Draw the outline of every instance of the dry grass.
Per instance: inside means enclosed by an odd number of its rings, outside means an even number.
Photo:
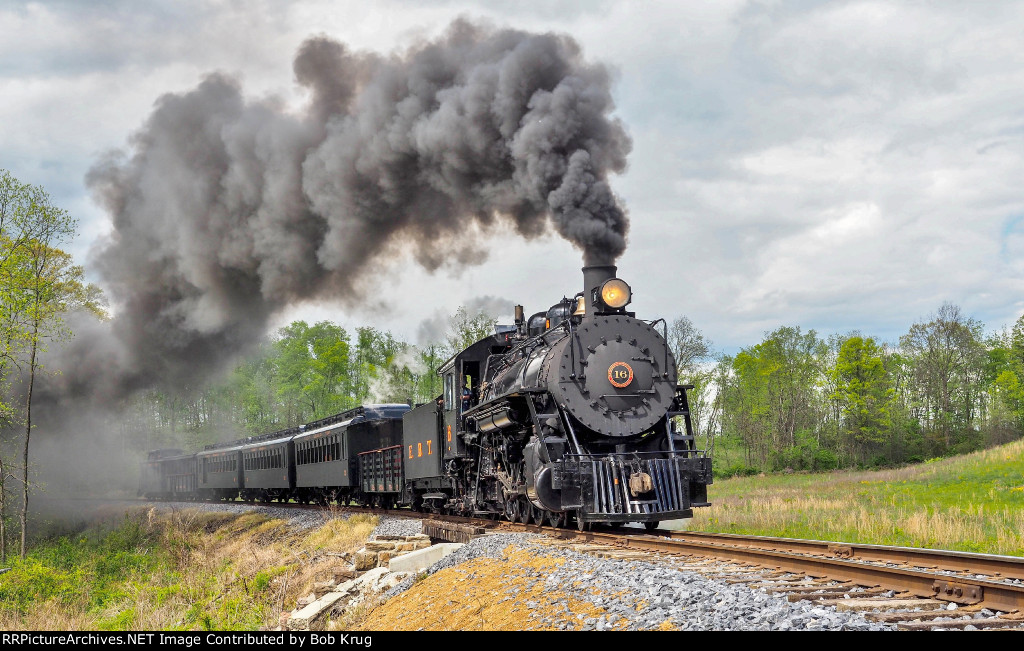
[[[358,515],[346,520],[328,515],[320,526],[304,531],[293,530],[286,522],[258,514],[236,515],[185,510],[162,514],[152,510],[131,515],[143,534],[139,547],[123,552],[142,559],[139,571],[127,572],[118,582],[103,583],[104,598],[97,599],[97,568],[103,561],[88,554],[76,556],[85,585],[34,601],[26,609],[10,596],[0,599],[0,627],[4,630],[217,630],[271,628],[277,625],[281,612],[293,609],[298,598],[312,592],[314,582],[330,580],[348,568],[340,554],[357,550],[376,527],[376,518]],[[45,594],[41,586],[32,586],[32,580],[47,581],[55,571],[39,562],[23,571],[36,573],[21,577],[28,591]],[[110,555],[108,550],[97,548],[96,553]],[[39,558],[49,558],[44,547]]]
[[[695,510],[695,518],[681,526],[691,530],[730,532],[949,549],[1024,556],[1024,440],[997,448],[894,470],[734,478],[717,482],[709,490],[712,507]]]
[[[311,531],[305,538],[302,544],[306,547],[312,549],[331,549],[355,547],[356,548],[369,538],[377,524],[377,517],[364,514],[356,514],[347,519],[329,519],[321,526]]]

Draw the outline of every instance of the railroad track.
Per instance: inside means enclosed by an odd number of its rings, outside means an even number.
[[[494,531],[520,531],[546,534],[570,549],[603,557],[666,563],[677,569],[696,572],[730,583],[741,583],[785,596],[789,601],[807,600],[845,610],[858,610],[874,621],[894,623],[903,630],[962,629],[1003,629],[1024,630],[1024,558],[951,551],[723,534],[709,534],[661,530],[653,532],[625,529],[580,532],[575,530],[426,514],[424,526],[442,537],[445,529],[455,533],[452,539]]]
[[[908,630],[957,629],[965,630],[1024,629],[1024,558],[952,551],[753,536],[656,530],[652,532],[628,528],[580,531],[574,529],[399,510],[384,511],[357,507],[333,507],[345,512],[365,512],[423,519],[425,534],[459,543],[489,532],[530,532],[548,535],[554,544],[603,557],[666,563],[677,569],[696,572],[730,583],[742,583],[784,596],[791,601],[806,600],[844,610],[862,610],[866,617]],[[265,506],[296,508],[323,508],[317,506],[273,502]]]

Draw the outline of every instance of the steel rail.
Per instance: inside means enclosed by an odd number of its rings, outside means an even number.
[[[964,572],[1024,580],[1024,557],[1008,556],[957,551],[839,542],[714,533],[672,531],[666,533],[671,539],[762,548],[873,562],[892,563],[928,569],[936,569],[954,572]]]

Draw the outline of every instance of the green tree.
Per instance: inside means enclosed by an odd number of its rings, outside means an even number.
[[[1017,320],[1012,329],[994,333],[985,343],[987,354],[984,375],[989,398],[988,409],[983,413],[986,443],[990,445],[1006,443],[1019,437],[1024,430],[1024,315]]]
[[[252,355],[241,363],[230,376],[228,391],[230,406],[238,411],[238,420],[250,434],[257,434],[271,431],[280,425],[276,393],[277,375],[273,357],[273,346],[262,343]]]
[[[17,367],[25,377],[23,422],[25,434],[22,449],[22,502],[19,520],[21,531],[21,556],[25,557],[30,488],[29,455],[32,432],[33,393],[37,376],[42,369],[39,358],[49,342],[72,336],[61,315],[76,309],[86,309],[103,316],[98,288],[85,284],[83,269],[73,264],[71,256],[57,247],[75,235],[76,221],[66,211],[56,206],[43,188],[19,183],[8,172],[0,172],[0,296],[4,302],[0,325],[0,380],[7,381],[11,367]],[[6,507],[6,491],[2,484],[11,475],[7,463],[0,465],[0,507]],[[6,527],[0,524],[0,546],[5,545]],[[3,414],[9,421],[12,417],[12,406],[7,404]]]
[[[347,332],[338,325],[324,321],[311,326],[303,321],[296,321],[279,330],[274,361],[278,383],[278,396],[285,410],[284,421],[287,426],[294,426],[354,406],[357,398],[350,366],[350,341]]]
[[[891,417],[891,405],[895,394],[883,362],[883,351],[871,337],[850,336],[841,346],[836,364],[830,373],[835,381],[832,396],[840,406],[842,421],[842,432],[848,453],[859,462],[868,461],[873,454],[877,453],[890,438],[892,424]]]
[[[419,403],[426,403],[440,396],[441,384],[438,370],[446,358],[444,354],[442,345],[438,343],[429,343],[417,349],[417,358],[416,371],[414,375],[415,387],[415,400]]]
[[[738,434],[746,447],[749,463],[768,467],[775,457],[779,463],[787,463],[791,451],[803,442],[802,437],[813,436],[820,422],[822,408],[819,388],[822,375],[819,359],[825,346],[813,330],[803,334],[799,327],[781,327],[767,335],[764,341],[752,347],[743,349],[734,357],[726,358],[732,372],[721,387],[723,408],[722,417],[723,427]]]
[[[31,235],[26,225],[28,186],[20,182],[5,170],[0,170],[0,431],[10,425],[15,411],[9,401],[11,372],[18,367],[18,345],[21,339],[22,317],[27,298],[21,287],[21,271],[25,265],[21,258],[24,254],[23,242]],[[8,481],[15,478],[11,464],[5,458],[4,451],[0,449],[0,561],[6,561],[8,488]]]
[[[937,453],[965,452],[975,448],[980,442],[976,439],[975,420],[983,411],[985,398],[983,378],[985,372],[986,352],[982,342],[982,324],[964,315],[959,307],[947,303],[942,305],[927,323],[914,323],[908,333],[900,338],[901,353],[907,358],[913,373],[917,392],[915,415],[928,433]]]

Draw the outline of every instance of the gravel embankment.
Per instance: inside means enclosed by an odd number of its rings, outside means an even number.
[[[429,568],[428,573],[434,573],[478,557],[502,558],[504,550],[510,545],[544,556],[553,556],[563,559],[563,563],[550,572],[535,572],[533,578],[549,590],[591,603],[605,611],[608,615],[583,621],[584,630],[603,630],[610,627],[638,630],[657,629],[669,620],[679,630],[894,630],[895,627],[867,621],[860,614],[839,612],[832,608],[804,602],[790,602],[784,598],[736,584],[709,579],[699,574],[670,568],[656,563],[604,559],[562,548],[539,544],[533,534],[499,534],[479,538]],[[388,596],[397,595],[413,586],[413,579],[407,579],[388,592]],[[539,622],[551,624],[572,616],[566,605],[561,617],[540,617]]]
[[[541,544],[536,534],[495,534],[478,538],[431,566],[426,573],[433,574],[477,558],[502,559],[509,545],[542,556],[558,558],[565,562],[550,565],[548,571],[534,570],[529,578],[549,591],[567,595],[562,601],[563,612],[552,615],[548,609],[533,614],[533,621],[563,627],[565,619],[573,616],[567,605],[568,598],[589,602],[608,614],[581,622],[584,630],[602,630],[609,628],[632,630],[657,629],[667,621],[680,630],[892,630],[896,627],[867,621],[858,613],[840,612],[833,608],[805,602],[790,602],[784,598],[738,584],[731,584],[658,563],[605,559],[564,548]],[[154,504],[159,510],[184,509],[236,513],[257,512],[288,520],[292,526],[303,529],[321,525],[328,517],[346,517],[346,514],[245,504],[186,502]],[[372,536],[421,534],[422,521],[412,518],[382,516]],[[410,577],[387,592],[387,598],[401,594],[414,584],[416,577]]]

